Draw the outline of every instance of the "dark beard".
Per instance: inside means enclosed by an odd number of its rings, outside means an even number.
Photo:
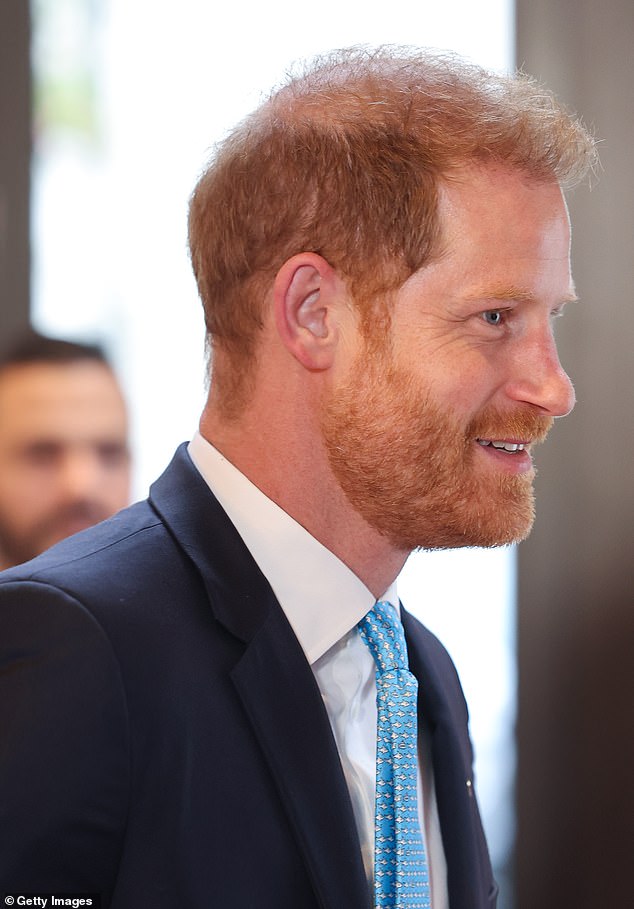
[[[68,535],[68,523],[79,523],[86,527],[91,526],[106,518],[109,513],[104,507],[96,503],[80,501],[61,506],[47,515],[21,535],[17,537],[0,513],[0,552],[4,561],[9,565],[20,564],[33,558]]]

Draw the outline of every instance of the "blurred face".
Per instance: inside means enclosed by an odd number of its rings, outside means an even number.
[[[529,532],[533,519],[533,446],[544,438],[555,417],[567,414],[574,405],[573,389],[559,362],[553,335],[553,322],[574,295],[569,262],[569,223],[565,204],[558,186],[527,181],[521,175],[498,168],[469,168],[441,189],[440,212],[443,231],[441,256],[407,280],[394,296],[390,332],[380,345],[358,338],[357,352],[345,376],[332,391],[323,413],[323,431],[332,467],[346,495],[366,520],[398,549],[501,545],[519,540]]]
[[[0,372],[0,565],[6,567],[29,559],[61,539],[109,516],[126,505],[129,498],[129,462],[126,409],[114,376],[107,367],[95,361],[87,360],[65,364],[28,364],[8,367]]]

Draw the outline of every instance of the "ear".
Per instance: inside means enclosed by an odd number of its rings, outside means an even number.
[[[322,257],[313,253],[300,253],[285,262],[276,276],[273,287],[275,322],[280,339],[289,352],[306,368],[312,370],[324,370],[329,368],[333,360],[339,335],[339,313],[345,302],[345,288],[332,266]]]

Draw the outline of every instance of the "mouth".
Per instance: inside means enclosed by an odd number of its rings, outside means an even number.
[[[515,454],[526,451],[530,446],[530,442],[526,441],[516,441],[489,439],[483,439],[479,438],[475,440],[481,447],[491,447],[499,451],[503,451],[510,454]]]

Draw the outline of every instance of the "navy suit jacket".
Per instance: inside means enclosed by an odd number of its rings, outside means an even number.
[[[313,673],[278,602],[233,525],[181,448],[147,499],[0,577],[0,892],[100,892],[103,906],[115,909],[365,909],[371,904],[350,800],[327,715]],[[447,857],[451,909],[490,909],[495,903],[495,888],[472,785],[472,759],[465,703],[453,665],[438,640],[407,613],[403,613],[412,670],[420,681],[420,711],[430,729],[441,827]]]

